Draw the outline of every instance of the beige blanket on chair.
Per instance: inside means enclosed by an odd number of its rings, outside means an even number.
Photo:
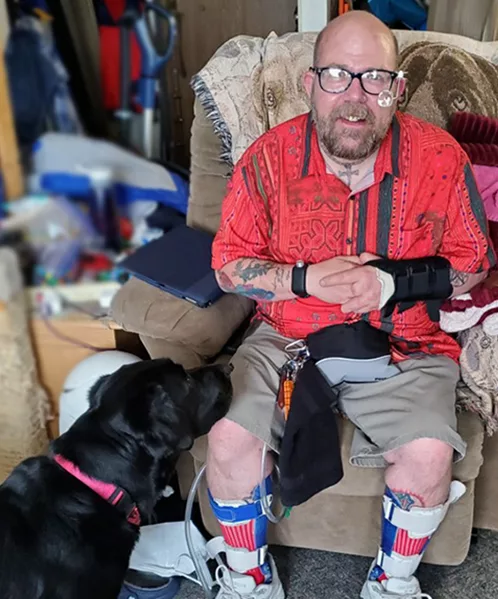
[[[460,360],[461,372],[461,382],[458,387],[457,392],[458,405],[463,409],[475,412],[482,418],[488,435],[495,433],[498,429],[498,336],[489,336],[483,330],[481,325],[477,325],[459,334],[459,339],[462,346],[462,352]]]

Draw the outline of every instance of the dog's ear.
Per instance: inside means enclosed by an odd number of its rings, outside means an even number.
[[[105,384],[110,377],[110,375],[104,375],[97,380],[92,386],[89,391],[88,396],[89,408],[92,409],[97,407],[100,405],[103,394],[103,389]]]
[[[226,415],[231,401],[232,391],[229,375],[233,369],[231,365],[225,365],[217,364],[203,367],[190,372],[198,384],[195,395],[192,399],[192,406],[195,410],[196,435],[202,435],[207,434],[213,425],[219,420]]]
[[[155,434],[156,429],[159,435],[163,435],[166,429],[170,438],[170,444],[175,450],[182,451],[189,450],[192,446],[194,441],[190,411],[184,403],[187,397],[189,387],[186,378],[180,384],[166,388],[162,385],[156,384],[151,384],[141,406],[145,407],[147,401],[150,401],[150,407],[147,416],[147,433]],[[176,401],[180,395],[183,401]],[[171,395],[176,395],[175,400]],[[163,426],[167,423],[167,427]]]

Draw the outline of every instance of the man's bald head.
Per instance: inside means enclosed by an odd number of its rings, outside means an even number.
[[[338,43],[365,39],[365,36],[376,39],[380,50],[385,52],[386,58],[391,64],[392,69],[397,68],[398,62],[399,48],[397,40],[394,34],[385,24],[372,14],[362,10],[353,10],[332,20],[319,34],[315,44],[313,62],[313,66],[328,66],[330,61],[322,60],[323,55],[328,55],[327,48]],[[371,64],[372,67],[379,66]]]

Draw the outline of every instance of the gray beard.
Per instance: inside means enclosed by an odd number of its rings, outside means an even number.
[[[365,159],[373,154],[378,149],[387,133],[390,123],[381,130],[371,129],[367,134],[353,131],[346,138],[360,142],[356,147],[350,147],[344,144],[344,135],[340,136],[334,134],[330,126],[327,118],[318,117],[313,107],[312,114],[316,127],[318,137],[322,146],[331,158],[336,158],[351,161],[360,161]]]

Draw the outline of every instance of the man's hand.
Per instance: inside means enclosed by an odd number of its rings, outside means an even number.
[[[354,295],[351,284],[341,284],[330,286],[325,286],[321,285],[321,281],[325,278],[339,276],[340,274],[350,272],[355,269],[362,268],[360,258],[356,256],[339,256],[308,266],[306,286],[309,294],[325,302],[333,304],[342,304],[352,299]]]
[[[338,270],[332,274],[325,274],[319,281],[319,286],[323,289],[322,296],[330,292],[330,296],[341,298],[334,302],[341,304],[343,313],[367,313],[379,309],[381,298],[381,284],[377,277],[376,268],[364,264],[379,257],[372,254],[364,253],[356,259],[356,264],[352,265],[347,269]]]

